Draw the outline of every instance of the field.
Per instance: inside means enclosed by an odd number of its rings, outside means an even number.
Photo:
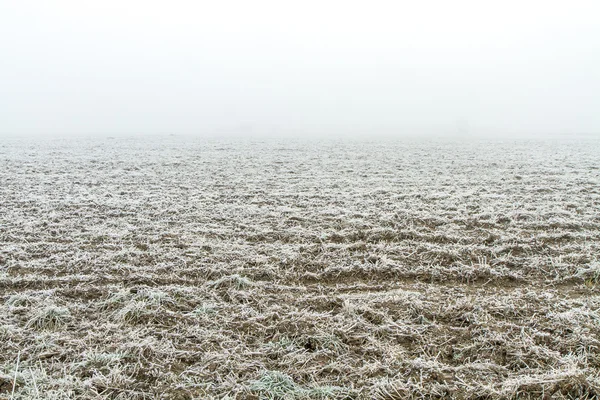
[[[0,148],[0,399],[395,399],[426,398],[487,399],[532,398],[599,398],[600,390],[600,140],[591,138],[472,140],[422,138],[289,140],[211,139],[163,136],[157,137],[2,140]]]

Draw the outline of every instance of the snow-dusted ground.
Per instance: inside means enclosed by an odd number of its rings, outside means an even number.
[[[208,139],[166,136],[149,138],[8,139],[0,143],[0,394],[26,399],[165,398],[362,398],[399,399],[424,396],[467,398],[539,397],[552,392],[557,399],[600,395],[600,210],[600,140],[591,138],[517,139],[422,139],[338,140]]]

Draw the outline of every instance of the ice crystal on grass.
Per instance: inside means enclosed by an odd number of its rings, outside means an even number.
[[[64,307],[60,307],[53,305],[41,307],[32,311],[31,316],[26,325],[28,328],[43,329],[54,329],[65,325],[72,320],[72,316],[68,308]]]

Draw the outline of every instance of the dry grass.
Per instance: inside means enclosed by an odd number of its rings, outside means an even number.
[[[76,140],[69,142],[7,142],[0,146],[0,379],[0,398],[31,399],[456,399],[598,398],[600,394],[600,141],[529,141],[460,143],[444,140],[371,142],[213,141],[171,137],[148,140]]]

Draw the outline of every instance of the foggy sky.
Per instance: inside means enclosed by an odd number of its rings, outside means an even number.
[[[192,134],[237,133],[297,134],[364,133],[484,133],[493,134],[600,133],[600,3],[593,1],[310,1],[145,1],[139,0],[65,1],[0,0],[0,135],[47,134],[99,134],[164,133]]]

